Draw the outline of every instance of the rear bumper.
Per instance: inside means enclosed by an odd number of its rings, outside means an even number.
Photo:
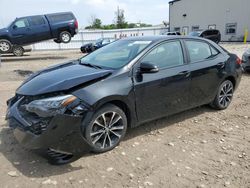
[[[57,163],[65,163],[70,161],[64,161],[60,158],[55,158],[59,156],[65,157],[69,160],[75,159],[90,151],[90,147],[89,146],[82,135],[81,126],[82,128],[82,117],[77,116],[63,115],[57,115],[51,119],[46,128],[43,132],[38,134],[33,132],[31,128],[33,125],[29,124],[25,119],[25,117],[22,117],[17,107],[18,103],[17,101],[15,104],[8,108],[6,119],[9,125],[13,129],[13,133],[17,141],[23,146],[28,149],[37,151],[43,156]],[[57,153],[56,157],[55,156],[50,156],[52,152]]]

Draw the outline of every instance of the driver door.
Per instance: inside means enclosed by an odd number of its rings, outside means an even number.
[[[23,18],[16,20],[12,26],[12,32],[11,30],[12,36],[12,43],[15,44],[22,45],[29,44],[31,41],[30,37],[31,33],[31,31],[29,23],[27,18]]]
[[[151,51],[143,57],[139,64],[145,62],[158,66],[159,72],[155,73],[145,73],[141,74],[139,70],[134,77],[134,90],[136,98],[136,104],[137,114],[139,122],[143,122],[155,119],[182,111],[188,108],[189,91],[190,81],[191,83],[189,65],[185,61],[182,48],[181,42],[177,40],[177,41],[166,42],[162,43],[156,47]]]

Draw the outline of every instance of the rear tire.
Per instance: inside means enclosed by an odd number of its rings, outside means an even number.
[[[13,53],[14,55],[19,57],[22,56],[23,56],[24,52],[24,50],[22,46],[14,46],[13,49]]]
[[[65,31],[64,31],[60,33],[59,40],[60,41],[63,43],[69,43],[71,40],[71,34],[69,32]]]
[[[223,110],[227,108],[230,104],[232,100],[234,91],[234,87],[233,83],[229,80],[225,80],[220,86],[217,92],[217,94],[214,100],[210,105],[213,108],[217,110]]]
[[[12,46],[10,41],[4,39],[0,39],[0,53],[9,53],[11,50]]]
[[[127,127],[127,118],[124,112],[118,107],[114,105],[110,104],[104,106],[95,112],[90,121],[89,121],[83,124],[87,126],[86,127],[84,133],[84,135],[87,141],[91,148],[91,151],[97,153],[102,153],[111,150],[117,146],[124,137],[126,133]]]

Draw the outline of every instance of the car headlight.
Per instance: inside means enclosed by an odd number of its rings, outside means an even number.
[[[34,113],[41,117],[51,117],[56,115],[57,114],[61,114],[65,112],[66,111],[66,107],[77,99],[75,96],[71,95],[64,95],[66,96],[62,96],[47,98],[39,100],[35,100],[26,105],[25,106],[27,111]]]

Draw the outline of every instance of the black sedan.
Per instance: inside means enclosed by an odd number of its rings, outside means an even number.
[[[102,47],[107,45],[115,41],[115,39],[113,38],[101,38],[97,40],[93,43],[89,43],[82,46],[81,47],[80,49],[82,53],[90,53],[96,50],[97,49],[102,48]]]
[[[35,150],[48,157],[50,162],[57,164],[64,164],[77,159],[87,152],[102,153],[115,148],[124,137],[128,128],[134,127],[146,122],[203,105],[210,104],[214,109],[223,110],[230,105],[235,90],[239,85],[242,73],[241,62],[237,56],[227,52],[213,42],[201,38],[157,36],[159,37],[138,37],[119,40],[92,53],[78,60],[48,68],[34,74],[23,83],[16,91],[16,95],[7,102],[8,110],[6,118],[13,129],[15,137],[24,147]]]

